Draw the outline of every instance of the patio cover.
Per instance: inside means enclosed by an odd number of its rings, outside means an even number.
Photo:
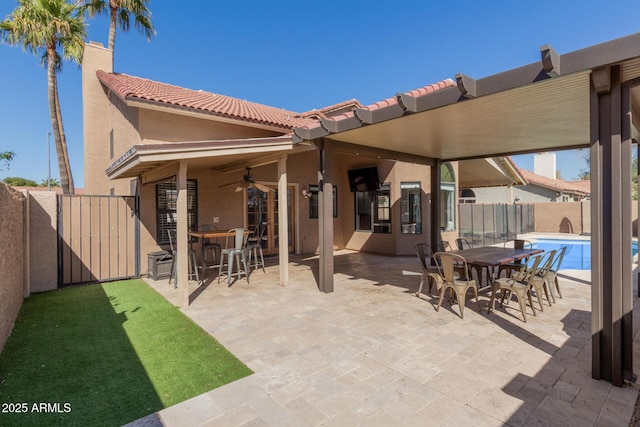
[[[368,107],[356,109],[354,113],[320,121],[318,125],[294,128],[294,141],[310,141],[319,148],[320,182],[320,288],[326,292],[333,291],[332,182],[329,151],[379,151],[380,157],[412,159],[420,164],[433,164],[431,194],[437,194],[440,184],[439,165],[443,162],[574,148],[590,148],[592,187],[592,333],[593,347],[592,376],[622,386],[624,379],[632,376],[632,328],[631,185],[631,142],[637,133],[637,114],[640,103],[640,33],[562,55],[547,46],[541,47],[541,61],[502,73],[476,80],[463,74],[456,75],[456,85],[446,82],[437,90],[424,93],[402,93]],[[432,197],[431,234],[433,244],[439,239],[439,197]]]

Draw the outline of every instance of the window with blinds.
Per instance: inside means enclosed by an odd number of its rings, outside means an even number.
[[[177,189],[175,180],[156,184],[156,205],[157,227],[156,239],[158,244],[169,244],[167,230],[176,228],[177,214]],[[196,231],[198,222],[197,185],[197,180],[187,180],[187,205],[188,229],[191,231]]]

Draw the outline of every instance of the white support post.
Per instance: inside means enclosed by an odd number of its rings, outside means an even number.
[[[188,308],[189,304],[188,273],[188,217],[187,212],[188,208],[187,203],[187,160],[181,160],[177,177],[177,226],[176,230],[177,258],[177,282],[179,307],[183,309]]]
[[[286,164],[287,156],[283,155],[278,161],[278,212],[279,268],[280,285],[284,286],[288,285],[288,273],[289,254],[288,210],[288,198],[287,171]]]

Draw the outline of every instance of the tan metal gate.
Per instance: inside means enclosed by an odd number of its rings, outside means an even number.
[[[58,199],[58,286],[98,281],[100,282],[140,276],[138,200],[136,196],[91,196],[87,195],[77,196],[60,195]]]

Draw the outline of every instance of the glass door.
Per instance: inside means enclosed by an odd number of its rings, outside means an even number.
[[[274,190],[265,193],[254,188],[247,189],[247,225],[250,230],[254,230],[257,225],[261,224],[267,228],[262,243],[263,252],[267,255],[277,254],[279,246],[278,213],[277,190],[277,186],[268,186]],[[294,203],[293,196],[295,194],[293,186],[289,186],[287,190],[287,204],[288,226],[289,230],[288,237],[288,247],[291,253],[294,249],[294,232],[295,228],[293,210]]]

